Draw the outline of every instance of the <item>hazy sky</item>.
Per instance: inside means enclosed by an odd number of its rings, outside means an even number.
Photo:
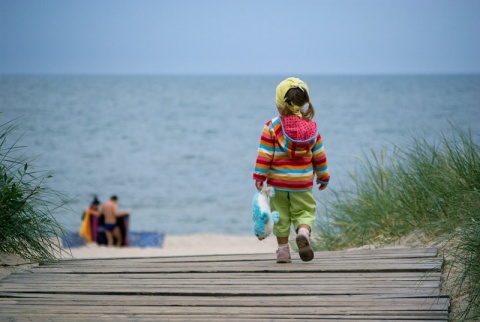
[[[25,73],[142,74],[297,74],[480,73],[480,0],[237,0],[0,0],[0,74]]]

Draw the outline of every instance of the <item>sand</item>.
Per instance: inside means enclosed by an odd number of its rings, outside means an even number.
[[[234,254],[265,253],[275,253],[277,245],[275,236],[271,236],[264,240],[260,241],[254,236],[237,236],[206,234],[195,234],[186,236],[166,235],[164,241],[162,248],[150,247],[143,248],[135,247],[113,247],[99,246],[93,243],[83,247],[73,248],[64,251],[61,256],[63,258],[75,258],[79,259],[92,258],[118,258],[141,257],[174,256]]]

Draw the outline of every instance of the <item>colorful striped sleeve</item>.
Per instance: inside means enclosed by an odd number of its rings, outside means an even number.
[[[267,172],[269,171],[271,163],[273,159],[274,153],[274,138],[270,130],[271,120],[264,127],[261,136],[259,146],[257,153],[257,157],[255,165],[255,169],[253,175],[253,179],[257,181],[265,181],[267,178]]]
[[[319,133],[317,136],[316,142],[312,150],[313,154],[313,163],[315,171],[317,177],[317,181],[323,184],[328,184],[330,177],[330,173],[328,167],[326,153],[324,147],[323,141]]]

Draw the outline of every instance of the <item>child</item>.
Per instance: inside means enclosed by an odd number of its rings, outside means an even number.
[[[330,177],[322,139],[317,129],[317,124],[312,120],[315,112],[310,100],[307,84],[298,78],[287,78],[276,87],[276,105],[280,115],[267,122],[263,129],[260,141],[253,178],[257,189],[262,190],[264,181],[275,189],[275,196],[271,198],[271,210],[280,212],[280,218],[273,231],[278,241],[277,263],[290,263],[291,259],[288,241],[292,223],[297,233],[296,242],[299,249],[300,258],[304,261],[311,261],[314,255],[310,242],[310,233],[315,220],[316,203],[312,193],[314,175],[316,173],[319,190],[323,190],[327,187]],[[308,108],[303,108],[308,102]]]

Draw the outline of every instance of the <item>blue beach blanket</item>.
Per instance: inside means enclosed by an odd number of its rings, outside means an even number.
[[[162,248],[165,234],[160,232],[128,232],[128,247],[139,247],[143,248],[148,247],[153,247]],[[81,247],[86,245],[85,239],[81,237],[75,232],[69,232],[61,237],[63,247],[66,248],[70,247],[71,248]]]
[[[164,233],[150,232],[130,232],[129,235],[129,246],[138,247],[156,247],[161,248],[163,245],[164,237]]]

